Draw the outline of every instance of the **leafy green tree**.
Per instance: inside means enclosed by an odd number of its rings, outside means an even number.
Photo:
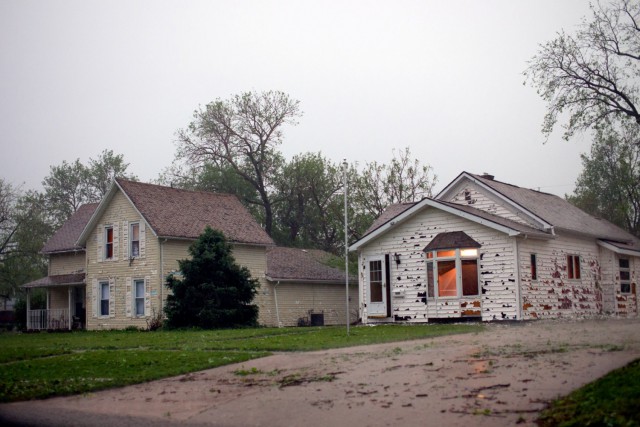
[[[365,164],[364,170],[359,174],[353,187],[352,193],[360,215],[370,218],[369,224],[383,212],[390,204],[419,201],[425,197],[431,197],[433,188],[437,180],[430,165],[421,163],[418,159],[412,159],[410,150],[408,147],[401,151],[393,151],[393,156],[389,164],[374,162]]]
[[[273,236],[276,242],[288,246],[318,248],[334,252],[344,242],[343,223],[343,199],[339,196],[343,190],[343,178],[342,167],[333,163],[319,153],[305,153],[294,157],[290,162],[286,163],[283,167],[276,184],[277,203],[275,213],[277,226]]]
[[[167,297],[165,311],[168,327],[198,327],[206,329],[257,325],[258,306],[251,304],[257,292],[258,282],[252,278],[248,269],[237,265],[233,256],[231,246],[221,232],[207,227],[199,238],[189,248],[191,259],[179,260],[179,266],[183,279],[170,275],[167,280],[167,286],[173,293]]]
[[[222,168],[229,167],[239,177],[248,183],[257,192],[257,198],[247,202],[259,205],[263,212],[265,231],[271,236],[274,218],[273,214],[274,206],[273,183],[283,163],[283,158],[277,148],[283,141],[283,126],[297,124],[296,118],[302,115],[299,106],[299,101],[291,99],[286,93],[274,91],[260,93],[248,92],[236,95],[225,101],[219,98],[194,112],[194,119],[187,128],[178,131],[178,157],[185,159],[189,165],[202,165],[208,162]]]
[[[21,195],[16,191],[13,197],[18,198],[8,206],[8,213],[9,221],[5,223],[6,227],[2,227],[0,239],[4,242],[0,254],[0,297],[11,298],[19,295],[19,286],[25,283],[46,275],[46,260],[40,252],[43,244],[52,234],[52,228],[50,224],[42,195],[32,192]],[[0,184],[0,187],[8,188],[6,184]],[[7,211],[0,206],[0,210]]]
[[[640,3],[636,0],[617,0],[604,6],[599,2],[591,6],[591,20],[584,19],[574,35],[560,31],[556,38],[542,45],[524,73],[528,82],[537,88],[538,93],[547,103],[547,111],[543,124],[543,132],[548,138],[560,118],[569,117],[564,127],[564,138],[569,139],[575,132],[588,130],[606,120],[610,122],[624,118],[630,119],[640,124],[638,79],[640,75]]]
[[[610,124],[600,126],[596,129],[595,138],[589,155],[582,155],[583,170],[578,178],[576,188],[573,195],[566,197],[569,201],[587,212],[599,217],[605,218],[640,238],[640,144],[638,140],[637,125],[633,122],[628,121],[617,126]]]
[[[114,155],[112,150],[105,150],[95,159],[90,159],[88,165],[82,164],[78,158],[72,164],[65,161],[60,165],[50,167],[50,173],[43,181],[46,202],[51,216],[54,220],[55,228],[59,228],[82,204],[99,202],[106,193],[114,177],[121,177],[131,179],[136,179],[135,175],[127,175],[126,170],[129,163],[125,163],[122,155]]]

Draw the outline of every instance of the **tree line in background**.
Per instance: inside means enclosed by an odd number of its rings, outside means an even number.
[[[97,202],[105,195],[113,178],[119,176],[135,179],[135,176],[126,173],[127,166],[122,155],[116,155],[110,150],[105,150],[95,159],[89,159],[88,165],[82,164],[79,159],[72,163],[63,161],[61,165],[50,167],[49,175],[42,181],[43,191],[25,190],[0,178],[0,310],[2,301],[14,296],[21,285],[46,275],[47,271],[46,259],[40,252],[44,244],[63,223],[83,204]]]
[[[409,148],[395,152],[389,163],[366,163],[361,169],[357,163],[347,164],[334,163],[319,152],[302,153],[287,161],[278,149],[283,137],[283,125],[293,124],[301,114],[298,102],[281,92],[248,92],[223,101],[219,99],[195,112],[193,121],[188,128],[178,131],[176,161],[159,176],[158,183],[186,189],[231,193],[237,196],[278,244],[284,246],[325,249],[336,254],[343,253],[344,237],[344,174],[346,170],[349,189],[349,238],[352,242],[362,234],[389,204],[418,200],[431,194],[436,179],[431,167],[411,158]],[[48,175],[43,181],[43,191],[25,191],[0,179],[0,296],[11,297],[22,284],[46,275],[46,261],[40,252],[44,243],[81,205],[101,201],[114,177],[138,179],[127,172],[128,165],[121,156],[106,150],[85,165],[78,160],[51,167]]]
[[[418,200],[431,195],[436,178],[430,166],[412,158],[409,149],[394,151],[389,163],[368,162],[361,167],[356,163],[337,163],[325,157],[319,152],[300,153],[287,162],[278,148],[283,143],[283,125],[295,125],[302,114],[298,101],[281,92],[268,91],[260,93],[248,92],[224,100],[218,99],[195,111],[193,120],[187,128],[178,131],[176,162],[162,173],[161,182],[183,188],[221,192],[236,194],[279,245],[323,249],[338,254],[344,243],[344,173],[348,183],[348,234],[351,241],[360,237],[389,204]]]
[[[359,238],[389,204],[418,200],[431,194],[436,178],[430,166],[412,158],[409,149],[394,151],[389,163],[341,164],[326,158],[319,152],[302,153],[287,161],[279,150],[285,125],[295,125],[302,114],[299,103],[284,93],[271,91],[259,93],[249,92],[218,100],[196,110],[189,126],[177,132],[177,151],[175,163],[160,174],[159,182],[183,188],[236,194],[279,245],[325,249],[338,254],[344,241],[343,222],[344,172],[347,176],[349,196],[349,241]],[[573,35],[560,31],[555,39],[541,45],[525,72],[526,83],[535,87],[548,106],[541,131],[548,138],[561,120],[565,120],[563,138],[569,139],[579,132],[591,132],[593,139],[590,153],[582,155],[583,171],[578,177],[575,192],[566,199],[589,213],[608,219],[640,238],[640,3],[636,0],[619,0],[612,3],[591,5],[591,19],[585,19]],[[10,296],[22,284],[46,274],[46,263],[39,251],[44,243],[81,204],[100,201],[115,175],[130,178],[122,155],[106,150],[85,165],[78,160],[52,167],[43,182],[43,192],[25,191],[0,178],[0,296]]]
[[[640,238],[640,5],[637,0],[618,0],[604,5],[600,2],[591,5],[591,18],[585,18],[573,35],[560,31],[554,39],[540,46],[538,53],[532,58],[525,73],[528,83],[537,88],[538,93],[548,104],[542,128],[543,134],[548,137],[560,120],[565,120],[563,137],[568,140],[578,132],[591,132],[593,139],[590,153],[582,155],[583,171],[578,177],[575,192],[566,199],[589,213],[607,219]]]

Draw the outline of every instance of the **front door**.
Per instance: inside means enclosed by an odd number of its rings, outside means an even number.
[[[379,257],[373,257],[368,261],[369,270],[367,309],[367,313],[368,317],[387,317],[387,285],[385,258],[381,256]]]

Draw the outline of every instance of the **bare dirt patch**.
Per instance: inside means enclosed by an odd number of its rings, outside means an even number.
[[[0,420],[52,425],[170,425],[176,424],[242,426],[291,426],[360,425],[381,426],[398,424],[464,426],[533,425],[539,412],[549,400],[564,394],[640,357],[640,320],[608,320],[581,321],[563,320],[487,325],[486,332],[413,341],[315,352],[278,354],[257,360],[123,388],[77,396],[0,405]]]

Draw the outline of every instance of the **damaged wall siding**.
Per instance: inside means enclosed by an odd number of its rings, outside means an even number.
[[[517,298],[513,240],[504,234],[478,224],[436,209],[427,209],[391,230],[361,249],[359,261],[360,297],[360,304],[363,321],[375,322],[377,319],[367,319],[367,309],[368,259],[372,256],[390,254],[390,273],[391,282],[390,302],[393,320],[412,322],[425,322],[429,318],[461,317],[464,313],[475,314],[481,309],[482,320],[515,319],[517,314]],[[481,244],[478,262],[481,293],[478,297],[442,298],[426,297],[427,287],[424,247],[439,233],[462,230]],[[394,252],[400,254],[402,264],[396,265],[393,256]]]
[[[504,202],[497,198],[493,199],[488,195],[482,192],[486,190],[480,189],[477,185],[470,183],[461,183],[455,190],[455,195],[447,201],[464,205],[468,205],[474,208],[533,227],[539,227],[540,225],[531,220],[528,216],[510,209],[504,206]]]
[[[605,314],[615,315],[621,317],[637,317],[640,313],[639,307],[637,283],[640,276],[640,258],[636,257],[620,256],[605,248],[600,247],[601,269],[601,284],[603,291],[603,309]],[[629,259],[630,263],[630,271],[631,293],[621,293],[619,258]]]
[[[603,313],[603,294],[599,279],[600,271],[599,249],[595,241],[589,241],[582,239],[559,235],[555,240],[537,240],[529,239],[520,241],[519,245],[522,303],[523,319],[575,317],[587,317]],[[567,255],[579,255],[580,259],[581,279],[568,279]],[[530,254],[535,252],[537,259],[538,280],[531,281]]]

